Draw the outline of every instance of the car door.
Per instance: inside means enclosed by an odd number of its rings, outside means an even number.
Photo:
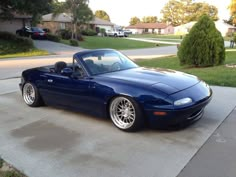
[[[52,73],[47,73],[42,76],[44,81],[41,87],[41,92],[43,93],[44,97],[43,99],[49,104],[59,106],[74,108],[83,110],[87,110],[92,101],[90,97],[91,95],[91,91],[90,86],[91,82],[89,78],[85,77],[72,77],[64,76],[60,74]]]

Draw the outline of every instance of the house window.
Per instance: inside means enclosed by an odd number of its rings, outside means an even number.
[[[147,33],[148,33],[148,28],[145,28],[144,32]]]
[[[158,34],[161,34],[161,29],[159,27],[158,31]]]
[[[65,23],[60,23],[60,29],[65,29]]]

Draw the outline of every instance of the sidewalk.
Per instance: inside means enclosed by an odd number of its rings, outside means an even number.
[[[176,42],[168,41],[171,39],[166,39],[166,42],[165,39],[158,40],[158,37],[157,39],[153,38],[127,38],[125,39],[140,41],[154,43],[165,44],[176,45],[181,43],[181,41]],[[230,42],[229,41],[225,41],[225,47],[229,47],[230,46]]]
[[[236,154],[235,149],[236,151],[236,107],[231,113],[218,128],[207,141],[198,152],[190,161],[177,177],[236,177]]]

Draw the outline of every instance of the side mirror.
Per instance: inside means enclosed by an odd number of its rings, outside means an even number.
[[[68,76],[68,77],[72,75],[73,71],[71,68],[64,68],[63,70],[62,68],[61,74],[64,76]]]

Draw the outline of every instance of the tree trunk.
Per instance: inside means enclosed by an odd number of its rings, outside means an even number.
[[[75,25],[75,38],[77,41],[77,24],[78,22],[76,20]]]
[[[74,37],[74,25],[72,21],[71,23],[71,39],[75,38]]]
[[[76,23],[73,23],[73,38],[71,39],[76,39]]]

